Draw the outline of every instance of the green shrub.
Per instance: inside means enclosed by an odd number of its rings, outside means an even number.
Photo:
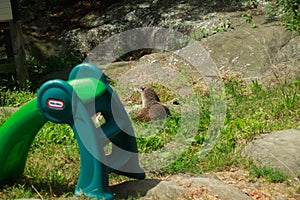
[[[300,35],[300,20],[299,9],[300,1],[298,0],[277,0],[276,2],[276,6],[278,14],[281,15],[281,19],[282,19],[288,31],[289,30],[294,30],[298,32]]]

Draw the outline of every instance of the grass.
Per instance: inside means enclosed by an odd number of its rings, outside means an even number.
[[[264,167],[255,166],[254,164],[254,166],[250,168],[250,179],[254,180],[258,178],[264,177],[267,181],[274,183],[279,183],[284,181],[287,180],[287,176],[279,170],[277,169],[273,169],[269,167],[263,166]]]
[[[157,171],[148,173],[149,176],[174,174],[179,173],[192,173],[197,174],[225,170],[234,166],[248,169],[252,180],[262,177],[271,182],[282,182],[287,181],[288,177],[284,176],[280,171],[251,164],[239,155],[240,150],[253,139],[263,133],[280,130],[300,127],[300,109],[299,105],[300,99],[300,77],[289,82],[279,83],[273,86],[264,86],[255,81],[250,84],[246,84],[240,78],[232,76],[224,78],[227,106],[227,111],[224,124],[224,128],[217,143],[209,154],[205,157],[199,157],[199,152],[205,139],[211,118],[210,109],[210,99],[208,95],[196,91],[199,105],[199,119],[198,130],[190,146],[184,151],[182,155]],[[6,181],[1,183],[0,192],[0,198],[6,199],[21,198],[62,198],[72,196],[77,181],[79,170],[79,154],[76,141],[72,131],[67,125],[49,123],[40,130],[32,144],[23,176],[15,180]],[[185,133],[177,129],[180,124],[180,113],[176,110],[171,110],[172,114],[158,130],[153,129],[151,136],[137,138],[138,145],[140,152],[149,152],[157,150],[167,144],[174,136]],[[19,106],[35,96],[35,93],[24,91],[0,89],[1,97],[0,106]],[[162,101],[166,102],[172,100],[175,96],[165,88],[154,84],[159,94],[169,93]],[[116,175],[110,175],[110,182],[114,183],[128,179]],[[141,130],[150,124],[141,122],[135,125]],[[0,116],[0,123],[4,122],[9,116]]]
[[[35,97],[35,93],[31,92],[27,90],[20,90],[22,91],[15,89],[9,89],[2,87],[0,87],[0,104],[1,106],[14,107],[18,107],[22,105]]]

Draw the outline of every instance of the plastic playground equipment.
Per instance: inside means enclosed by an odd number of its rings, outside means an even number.
[[[66,123],[71,126],[78,143],[80,154],[80,171],[78,181],[75,190],[75,195],[84,195],[91,198],[103,199],[113,199],[113,195],[110,191],[108,185],[108,174],[112,172],[134,178],[141,179],[145,179],[145,174],[143,170],[139,165],[137,147],[133,129],[129,118],[123,106],[115,93],[107,82],[106,78],[102,71],[94,65],[87,63],[82,63],[74,68],[69,75],[69,80],[65,81],[57,79],[48,81],[42,85],[38,93],[37,98],[27,103],[14,113],[0,128],[0,181],[7,179],[18,177],[23,173],[29,149],[35,136],[42,127],[48,120],[57,123]],[[105,120],[104,124],[97,128],[92,121],[90,117],[100,111]],[[104,152],[104,146],[110,142],[112,143],[112,153],[107,156]]]

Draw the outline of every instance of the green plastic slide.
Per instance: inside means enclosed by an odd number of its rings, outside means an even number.
[[[37,100],[33,98],[33,100],[24,105],[11,116],[9,118],[0,128],[0,181],[7,179],[19,177],[23,172],[29,150],[34,138],[40,129],[48,120],[44,118],[40,112],[37,107]]]

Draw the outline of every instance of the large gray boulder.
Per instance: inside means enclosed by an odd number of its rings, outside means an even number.
[[[245,148],[242,153],[243,155],[251,158],[258,162],[260,165],[271,167],[275,169],[279,169],[284,172],[288,175],[295,177],[300,175],[300,129],[291,129],[289,130],[285,130],[266,134],[262,135],[257,139],[248,144]]]
[[[128,199],[128,197],[135,197],[141,199],[190,199],[188,198],[197,199],[214,199],[251,200],[252,198],[240,190],[219,180],[216,176],[197,176],[180,175],[176,175],[170,177],[165,180],[153,179],[140,180],[128,181],[111,187],[112,192],[115,193],[117,199]]]
[[[240,74],[243,78],[251,80],[255,79],[261,82],[276,82],[294,77],[300,73],[300,37],[290,32],[286,32],[284,27],[279,26],[266,15],[260,15],[256,16],[256,13],[252,13],[252,23],[257,25],[259,28],[251,28],[251,24],[246,23],[246,18],[241,16],[249,11],[242,11],[244,6],[234,4],[235,1],[211,1],[207,2],[191,1],[157,1],[147,0],[145,1],[122,1],[110,7],[102,14],[89,13],[81,19],[81,23],[85,25],[86,29],[77,29],[71,30],[61,38],[61,42],[67,50],[76,51],[82,55],[86,55],[99,44],[118,33],[144,27],[157,27],[170,29],[174,30],[198,40],[201,39],[201,43],[208,51],[218,67],[219,71],[232,71]],[[209,33],[218,33],[207,38],[203,39]],[[259,3],[263,6],[263,2]],[[152,35],[156,35],[155,31]]]
[[[293,33],[285,31],[284,27],[276,25],[274,22],[268,24],[266,16],[258,16],[253,18],[256,22],[259,28],[252,28],[239,17],[235,17],[231,18],[233,24],[234,30],[229,30],[225,32],[216,34],[207,38],[201,40],[199,44],[209,53],[219,72],[233,72],[239,74],[243,79],[247,80],[251,83],[252,80],[257,80],[261,83],[270,84],[288,80],[300,75],[300,37]],[[91,36],[83,32],[79,32],[73,39],[79,37],[78,42],[78,47],[86,52],[92,48],[87,40],[95,40],[100,39],[98,45],[103,38],[97,36]],[[146,28],[139,32],[145,35],[144,42],[150,44],[145,46],[155,45],[152,40],[161,32],[159,29],[148,29]],[[119,66],[137,66],[146,62],[143,58],[143,62],[137,62],[129,64],[122,62],[113,64],[113,68],[117,69],[116,74],[128,70]],[[118,43],[111,42],[111,47],[108,47],[109,51],[116,53],[118,49],[117,47]],[[151,58],[147,58],[148,62],[157,61],[159,57],[163,57],[165,55],[158,55]],[[139,41],[132,40],[132,47],[141,47],[144,45],[138,45]],[[105,61],[105,58],[98,56],[100,60]],[[127,35],[128,39],[134,39]],[[173,63],[163,63],[168,65]],[[152,31],[151,35],[148,30]],[[84,44],[84,48],[80,48]],[[113,58],[109,62],[113,62]],[[170,53],[174,52],[171,49]],[[95,61],[92,58],[91,62]],[[95,45],[97,42],[93,42]]]
[[[240,74],[243,78],[251,80],[255,79],[261,82],[277,82],[280,80],[288,80],[300,74],[300,37],[290,32],[286,32],[284,28],[273,23],[268,23],[266,16],[258,16],[253,19],[258,24],[258,28],[251,28],[249,24],[242,23],[237,20],[234,24],[239,25],[235,31],[230,31],[212,36],[204,40],[202,44],[210,53],[210,54],[216,63],[220,71],[230,71]]]
[[[84,25],[85,29],[76,29],[70,30],[60,38],[60,42],[64,45],[62,47],[67,51],[71,49],[74,53],[75,49],[79,55],[84,55],[90,51],[101,42],[102,42],[111,36],[121,32],[143,27],[160,27],[175,30],[188,35],[192,35],[196,37],[200,37],[204,29],[207,32],[212,31],[217,28],[228,29],[225,24],[228,18],[229,18],[237,14],[234,12],[224,12],[224,8],[234,7],[235,11],[243,8],[240,1],[230,1],[218,0],[214,1],[174,0],[159,1],[155,0],[146,0],[142,1],[136,0],[124,0],[109,7],[102,13],[92,12],[88,13],[80,19],[80,24]],[[234,2],[239,2],[234,5]]]

